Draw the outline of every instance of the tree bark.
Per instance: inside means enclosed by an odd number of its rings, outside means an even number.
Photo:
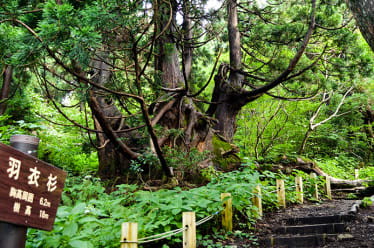
[[[182,28],[183,30],[183,60],[184,74],[185,80],[189,80],[192,68],[193,50],[193,29],[192,20],[190,16],[190,10],[189,1],[184,1],[183,4],[183,12],[184,16]]]
[[[13,70],[11,66],[9,65],[7,65],[4,71],[3,78],[3,82],[0,95],[0,115],[3,115],[5,112],[7,108],[7,101],[9,97],[10,91],[11,81],[12,83]]]
[[[139,155],[130,148],[131,144],[136,138],[135,132],[125,133],[115,133],[116,130],[125,129],[126,125],[122,119],[122,114],[115,105],[112,99],[106,98],[104,93],[96,88],[90,91],[89,103],[93,116],[96,128],[104,133],[97,133],[96,135],[98,146],[98,150],[99,166],[98,173],[101,178],[105,179],[109,178],[124,177],[128,178],[131,177],[130,166],[132,160],[136,159]],[[111,77],[110,67],[105,60],[107,56],[103,53],[102,56],[103,62],[98,58],[92,62],[94,73],[93,81],[102,86],[109,82]],[[126,139],[126,144],[122,141]]]
[[[243,84],[244,76],[236,71],[241,70],[242,64],[242,60],[240,34],[238,27],[237,0],[228,1],[227,11],[228,15],[228,27],[230,62],[230,68],[224,68],[225,65],[221,65],[219,72],[215,78],[215,87],[212,99],[212,102],[218,102],[215,108],[215,117],[218,121],[214,128],[229,142],[232,142],[236,129],[236,121],[237,115],[246,102],[241,100],[240,93]],[[230,71],[227,81],[224,76],[229,69]]]
[[[162,85],[171,90],[181,86],[184,81],[184,92],[180,94],[168,94],[173,96],[173,100],[167,103],[158,103],[155,108],[156,118],[152,122],[153,126],[156,122],[168,130],[173,129],[184,129],[184,137],[174,137],[170,136],[161,138],[162,144],[188,151],[193,147],[197,147],[198,150],[202,152],[206,149],[210,149],[212,134],[210,119],[198,111],[192,99],[185,94],[189,92],[189,87],[188,80],[191,74],[193,55],[193,25],[190,15],[191,7],[189,1],[183,2],[183,11],[184,16],[182,28],[182,45],[181,43],[182,50],[183,72],[181,69],[179,61],[179,54],[176,48],[177,41],[176,38],[178,35],[175,28],[177,4],[176,1],[172,1],[171,8],[172,6],[171,23],[167,27],[170,16],[170,6],[164,3],[160,3],[160,12],[164,15],[160,17],[160,30],[168,29],[158,42],[160,53],[156,62],[156,69],[162,73]]]
[[[168,4],[162,1],[158,3],[160,15],[158,21],[160,25],[159,28],[159,33],[166,28],[166,32],[160,38],[157,42],[157,46],[159,51],[158,57],[156,60],[156,71],[159,71],[161,73],[161,77],[162,85],[167,88],[173,89],[179,86],[183,80],[183,76],[180,67],[179,58],[174,35],[176,30],[175,28],[176,18],[176,10],[177,4],[175,0],[171,0],[171,6]],[[170,6],[172,9],[170,11]]]
[[[368,0],[347,0],[348,5],[353,13],[354,17],[361,32],[363,36],[373,51],[374,51],[374,1]]]

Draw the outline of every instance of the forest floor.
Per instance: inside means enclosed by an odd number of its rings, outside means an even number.
[[[353,215],[351,220],[344,222],[346,230],[341,234],[337,234],[332,238],[328,235],[322,239],[326,240],[320,245],[303,246],[285,245],[271,246],[263,241],[271,237],[286,236],[277,234],[275,231],[284,225],[286,219],[295,218],[300,218],[320,216],[347,215],[352,206],[357,200],[334,199],[332,200],[327,200],[321,203],[309,202],[299,205],[290,206],[285,209],[280,209],[276,211],[264,214],[263,218],[256,223],[255,236],[258,241],[254,243],[247,239],[240,239],[232,240],[230,244],[226,244],[226,247],[234,247],[238,248],[253,247],[308,247],[339,248],[344,247],[355,248],[374,247],[374,206],[363,209],[360,208],[357,213]]]

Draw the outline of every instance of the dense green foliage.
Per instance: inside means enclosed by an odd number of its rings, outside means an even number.
[[[179,88],[166,89],[161,81],[162,74],[156,67],[162,48],[168,62],[172,61],[173,49],[183,52],[190,47],[177,20],[174,34],[168,34],[175,43],[165,42],[163,24],[168,17],[166,1],[99,1],[13,0],[0,3],[0,87],[5,86],[5,70],[8,65],[14,70],[8,95],[0,98],[0,105],[6,103],[6,111],[0,117],[0,142],[8,144],[11,136],[17,134],[37,135],[40,139],[39,158],[63,169],[69,173],[53,231],[49,232],[29,229],[27,247],[64,247],[69,248],[88,247],[119,247],[121,222],[139,222],[139,238],[181,228],[181,214],[185,211],[196,211],[197,220],[215,214],[214,219],[198,228],[198,242],[201,247],[213,247],[213,240],[227,237],[219,231],[220,223],[218,212],[222,210],[221,193],[231,192],[233,199],[236,236],[255,239],[250,233],[258,216],[252,202],[254,186],[261,184],[264,210],[271,211],[278,207],[275,192],[275,180],[280,177],[286,181],[287,203],[296,204],[295,176],[303,176],[306,199],[314,201],[311,188],[314,182],[303,171],[274,171],[281,161],[294,162],[299,157],[312,160],[330,176],[345,179],[354,179],[354,169],[360,169],[359,179],[374,179],[374,150],[373,123],[367,113],[374,110],[374,58],[373,53],[357,31],[344,2],[339,0],[317,1],[316,14],[316,28],[292,75],[278,87],[245,104],[238,113],[233,145],[223,140],[213,131],[210,149],[206,140],[190,148],[188,144],[198,133],[189,134],[193,138],[187,141],[188,124],[193,118],[179,118],[176,126],[166,127],[169,123],[158,123],[146,128],[148,113],[150,122],[156,118],[155,106],[169,103],[173,96],[181,94],[176,109],[163,117],[167,121],[169,117],[182,115],[182,105],[186,103],[194,107],[185,112],[199,112],[197,124],[211,128],[217,121],[216,117],[206,115],[214,88],[214,76],[218,76],[217,65],[222,62],[230,64],[230,50],[225,7],[208,13],[204,9],[205,1],[197,1],[187,8],[183,1],[175,1],[177,18],[183,18],[184,11],[189,10],[195,23],[192,29],[194,34],[192,72],[185,84],[189,86],[188,92]],[[293,1],[260,5],[261,1],[248,1],[239,5],[239,27],[242,37],[243,69],[247,74],[244,85],[239,91],[249,90],[270,82],[285,70],[299,48],[307,30],[312,9],[311,1]],[[127,144],[140,155],[128,163],[129,170],[138,184],[117,184],[128,181],[119,170],[118,177],[101,181],[98,177],[100,165],[98,152],[114,140]],[[128,136],[115,137],[111,140],[105,137],[100,145],[99,138],[105,131],[101,130],[96,133],[93,129],[101,125],[93,113],[91,94],[96,94],[104,110],[116,105],[121,121],[116,130],[134,128],[135,132],[124,131]],[[167,139],[161,149],[166,164],[174,169],[179,185],[175,187],[162,177],[160,157],[150,145],[150,130],[154,131],[159,141]],[[155,244],[166,248],[181,242],[181,234]],[[110,72],[109,80],[100,85],[94,84],[97,74]],[[178,58],[176,68],[184,70],[184,59]],[[110,67],[102,69],[93,64],[100,60]],[[318,178],[319,191],[323,194],[323,179]],[[111,152],[120,154],[118,145],[113,145]],[[101,87],[105,87],[105,91],[93,92]],[[110,121],[117,119],[109,112]],[[202,89],[201,95],[192,96]]]
[[[373,92],[369,82],[364,89],[366,90],[355,92],[347,98],[339,111],[342,115],[325,123],[312,132],[307,142],[306,148],[303,154],[298,154],[303,138],[308,128],[308,123],[313,113],[320,103],[317,98],[310,101],[296,102],[285,102],[268,98],[263,98],[255,103],[248,105],[242,112],[239,119],[240,128],[236,134],[236,141],[240,148],[243,157],[254,157],[260,162],[277,162],[281,156],[297,157],[301,155],[316,160],[321,168],[331,175],[340,178],[352,178],[354,169],[366,167],[370,170],[374,160],[372,138],[368,133],[365,125],[362,110],[371,99]],[[323,120],[334,112],[341,96],[337,94],[329,103],[323,106],[321,113],[316,120]]]
[[[194,211],[198,220],[222,210],[222,203],[219,196],[223,192],[230,192],[232,196],[235,229],[240,229],[247,232],[254,223],[257,217],[256,210],[251,200],[254,196],[253,189],[260,183],[263,195],[263,203],[266,210],[277,208],[277,200],[275,190],[275,178],[284,178],[287,192],[286,197],[288,204],[297,202],[294,190],[294,176],[279,175],[269,172],[261,175],[257,172],[253,173],[253,164],[247,162],[240,171],[232,172],[213,177],[211,182],[205,186],[188,190],[183,190],[178,187],[172,190],[146,191],[139,190],[136,185],[117,185],[116,190],[109,194],[105,192],[104,186],[100,180],[89,176],[69,179],[66,185],[62,199],[63,205],[59,207],[54,230],[50,232],[29,230],[27,247],[71,247],[75,248],[82,247],[118,247],[121,227],[121,222],[137,222],[139,226],[139,238],[169,231],[174,229],[181,228],[182,222],[182,212]],[[216,218],[198,227],[198,241],[204,243],[203,236],[218,229],[220,221],[219,214]],[[305,178],[305,198],[312,200],[311,189],[312,182],[305,174],[297,172]],[[158,244],[172,244],[181,242],[181,234],[162,241]]]

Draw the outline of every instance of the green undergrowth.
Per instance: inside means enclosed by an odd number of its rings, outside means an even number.
[[[326,158],[318,160],[318,165],[322,170],[328,174],[333,177],[344,179],[355,180],[355,169],[359,169],[358,179],[374,180],[374,167],[369,165],[364,164],[359,161],[342,157],[337,157],[335,158]]]
[[[356,165],[360,163],[359,162],[352,159],[346,159],[339,157],[335,158],[326,158],[318,160],[317,164],[324,172],[333,177],[344,179],[354,179],[354,169],[356,169]]]
[[[359,170],[359,178],[361,179],[365,179],[374,180],[374,167],[370,166],[371,167],[367,166],[369,167],[364,167],[360,169]]]
[[[248,164],[239,171],[222,174],[212,178],[211,182],[205,186],[191,189],[184,189],[177,187],[171,190],[159,190],[155,192],[140,190],[137,185],[118,185],[117,190],[111,193],[106,193],[104,185],[99,179],[90,177],[72,177],[68,178],[62,198],[63,204],[59,207],[53,231],[48,232],[33,229],[29,229],[26,248],[41,247],[45,248],[70,247],[76,248],[93,247],[119,247],[121,223],[126,222],[137,222],[139,227],[138,234],[139,238],[161,233],[182,227],[182,212],[192,211],[196,213],[196,221],[216,213],[215,218],[197,228],[197,238],[199,247],[205,247],[206,241],[205,235],[215,233],[220,229],[220,216],[218,212],[222,210],[221,193],[226,192],[231,193],[234,211],[234,229],[250,232],[257,218],[256,209],[252,204],[253,190],[256,185],[261,184],[264,210],[268,211],[277,208],[277,199],[275,191],[275,179],[280,178],[285,179],[287,198],[288,203],[296,203],[296,194],[287,192],[294,192],[294,175],[301,175],[307,179],[307,175],[300,172],[295,172],[291,175],[276,174],[271,172],[260,174]],[[182,235],[180,234],[145,247],[174,247],[182,242]],[[306,179],[305,185],[312,183]],[[307,190],[306,197],[311,197]]]

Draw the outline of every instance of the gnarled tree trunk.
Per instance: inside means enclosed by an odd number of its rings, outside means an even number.
[[[227,6],[228,20],[228,30],[230,58],[230,66],[223,64],[221,66],[218,73],[215,78],[215,86],[212,98],[212,103],[219,103],[211,105],[207,112],[210,115],[214,115],[218,122],[214,127],[228,142],[232,142],[236,129],[236,123],[237,115],[242,107],[247,103],[241,100],[240,91],[243,85],[244,76],[237,72],[242,69],[242,60],[240,34],[238,24],[237,1],[229,1]],[[226,76],[229,72],[229,76],[227,79]]]
[[[98,149],[99,167],[98,172],[99,176],[104,179],[109,178],[123,177],[127,178],[134,172],[130,172],[130,165],[131,161],[137,158],[138,154],[130,148],[135,141],[137,133],[133,132],[116,133],[116,132],[126,128],[126,124],[121,113],[116,106],[113,99],[105,97],[105,92],[95,88],[90,91],[89,104],[93,115],[95,127],[97,130],[102,131],[96,134]],[[94,75],[96,75],[92,80],[99,85],[103,86],[110,81],[111,75],[110,68],[105,59],[106,55],[103,55],[104,59],[102,60],[93,60]],[[126,144],[120,141],[122,140],[126,140]]]
[[[346,0],[348,5],[350,8],[353,14],[361,33],[367,42],[373,52],[374,52],[374,2],[369,0]],[[366,111],[362,111],[364,118],[365,124],[367,125],[366,130],[367,134],[369,138],[369,145],[373,146],[373,142],[374,136],[372,128],[373,118],[373,112],[371,109],[370,103]]]

